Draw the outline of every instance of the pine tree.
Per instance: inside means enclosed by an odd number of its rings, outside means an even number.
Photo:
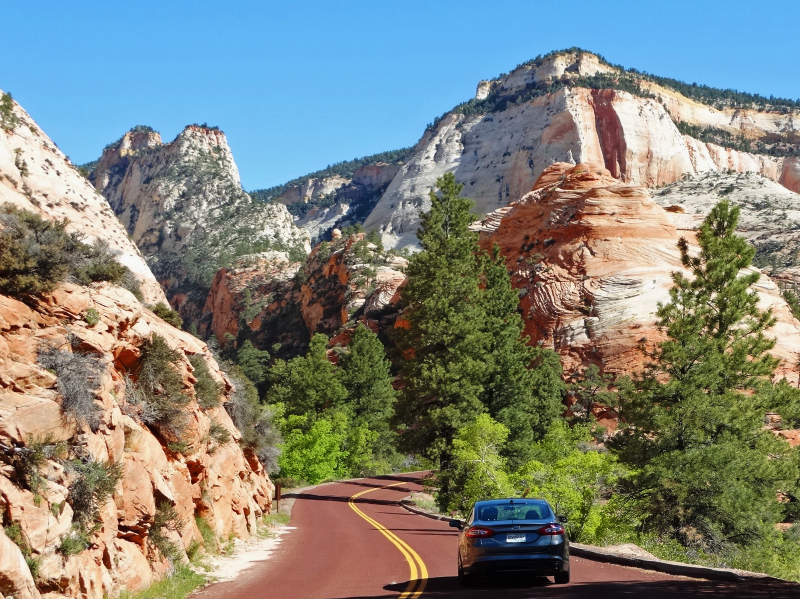
[[[405,385],[396,415],[405,426],[401,439],[405,450],[421,453],[447,469],[454,434],[484,413],[488,413],[512,431],[505,451],[513,467],[526,461],[529,444],[543,433],[549,423],[558,413],[563,385],[560,380],[560,362],[555,354],[540,348],[530,348],[522,334],[522,321],[517,312],[518,296],[512,287],[505,265],[496,249],[491,257],[479,249],[476,235],[467,228],[478,217],[470,212],[473,201],[459,196],[462,189],[451,173],[436,181],[441,194],[431,193],[431,211],[422,215],[418,235],[423,251],[412,256],[407,270],[409,281],[403,291],[404,311],[398,343],[405,360],[402,374]]]
[[[730,541],[749,542],[768,531],[783,511],[776,498],[777,490],[797,490],[798,480],[797,464],[788,445],[763,428],[765,414],[774,408],[796,410],[798,395],[784,384],[773,386],[770,379],[779,361],[768,354],[775,342],[764,333],[775,321],[770,311],[758,310],[758,297],[751,288],[760,274],[747,271],[756,250],[735,233],[739,211],[723,201],[712,210],[698,232],[700,254],[693,255],[685,238],[679,242],[683,265],[691,272],[691,278],[675,272],[669,303],[658,307],[659,325],[668,337],[651,356],[654,362],[639,380],[623,388],[622,415],[630,428],[615,441],[625,461],[641,470],[630,483],[631,497],[645,514],[645,524],[663,532],[677,533],[686,543],[698,543],[713,551]],[[781,407],[773,406],[780,396]]]
[[[402,374],[405,385],[397,413],[400,420],[406,427],[401,437],[405,450],[419,452],[432,459],[446,462],[453,435],[485,410],[481,400],[488,343],[487,337],[481,329],[484,320],[480,299],[480,264],[476,255],[477,235],[468,230],[468,225],[478,217],[471,212],[473,201],[459,196],[462,186],[456,183],[453,175],[448,173],[436,181],[441,194],[430,192],[431,210],[421,215],[421,224],[417,234],[423,251],[412,256],[407,269],[408,281],[402,293],[405,310],[402,319],[398,345],[403,352],[404,361]]]
[[[383,345],[375,334],[360,323],[353,333],[348,352],[341,356],[339,362],[341,382],[348,393],[348,404],[353,424],[357,426],[363,425],[378,435],[372,451],[378,456],[386,456],[394,447],[394,437],[389,425],[389,419],[393,413],[396,393],[392,385],[393,378],[390,372],[390,363],[386,358]]]
[[[485,286],[482,300],[486,319],[484,329],[488,335],[489,345],[485,388],[482,399],[491,416],[507,427],[510,433],[503,453],[511,469],[515,470],[530,459],[533,444],[545,434],[549,425],[563,410],[561,401],[564,389],[560,359],[556,353],[538,346],[527,346],[529,338],[523,336],[523,321],[517,310],[519,299],[517,291],[513,287],[504,261],[495,245],[492,257],[484,256],[483,267]]]

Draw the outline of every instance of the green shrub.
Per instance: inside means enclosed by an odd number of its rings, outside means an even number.
[[[169,576],[132,595],[125,593],[121,594],[121,598],[185,598],[197,588],[205,583],[206,579],[203,575],[199,574],[187,565],[178,565]]]
[[[157,316],[169,324],[177,328],[182,328],[183,321],[178,311],[172,309],[162,302],[158,302],[155,306],[151,307],[152,312]]]
[[[13,111],[14,105],[13,99],[11,93],[3,93],[0,99],[0,127],[7,132],[13,132],[15,128],[19,123],[19,119]]]
[[[78,460],[73,460],[67,463],[67,468],[76,475],[69,486],[69,502],[73,511],[73,520],[85,528],[99,519],[99,510],[111,497],[123,475],[124,468],[122,462],[116,463],[109,461],[102,462],[91,460],[86,461]]]
[[[171,503],[164,501],[158,504],[153,523],[149,531],[149,540],[164,558],[167,558],[173,565],[179,562],[182,556],[181,550],[176,543],[169,539],[166,535],[166,530],[170,530],[178,532],[185,526],[185,523]]]
[[[76,234],[71,234],[66,231],[67,220],[48,221],[30,212],[19,209],[9,204],[4,204],[0,210],[0,223],[3,227],[0,233],[0,292],[14,296],[52,291],[58,282],[63,281],[69,273],[75,257],[81,253],[81,244]]]
[[[194,370],[194,376],[197,380],[194,385],[196,398],[199,405],[205,409],[213,408],[220,405],[220,397],[222,393],[222,387],[211,375],[206,362],[202,356],[198,355],[190,355],[189,361]]]
[[[230,431],[218,422],[212,419],[210,425],[208,435],[209,438],[214,441],[220,446],[228,444],[231,440],[231,435]]]
[[[92,431],[97,431],[100,424],[99,416],[102,411],[101,407],[96,403],[94,390],[99,386],[101,376],[105,368],[99,355],[76,352],[71,352],[50,347],[39,351],[38,361],[41,366],[54,372],[58,379],[58,390],[62,399],[61,408],[65,416],[73,418],[81,426],[89,426]]]
[[[90,534],[85,528],[79,527],[73,527],[70,533],[62,541],[59,547],[59,552],[66,557],[79,554],[90,547]]]
[[[41,489],[46,486],[46,479],[41,475],[40,470],[48,460],[59,457],[66,449],[66,443],[62,441],[57,441],[52,434],[47,434],[41,438],[33,436],[29,439],[25,448],[18,449],[14,456],[14,464],[17,474],[32,493],[38,494]]]
[[[66,231],[68,220],[47,220],[33,213],[6,203],[0,209],[0,293],[16,296],[29,295],[52,291],[58,283],[70,277],[82,285],[100,281],[107,281],[127,288],[139,298],[141,293],[137,279],[128,268],[120,264],[116,259],[119,252],[111,249],[105,240],[98,240],[93,246],[82,242],[80,234]]]
[[[236,365],[226,363],[225,368],[229,378],[234,385],[235,390],[230,399],[225,405],[226,410],[241,434],[240,443],[244,447],[252,449],[269,472],[274,472],[278,470],[277,460],[280,453],[279,448],[283,441],[280,432],[273,423],[273,411],[259,403],[257,390],[253,384]]]
[[[91,327],[97,324],[100,320],[100,316],[98,311],[94,308],[88,308],[84,315],[84,321]]]
[[[210,553],[216,553],[218,550],[218,539],[215,533],[206,519],[202,517],[196,516],[195,521],[198,529],[203,539],[203,545],[206,551]]]
[[[14,522],[4,527],[4,531],[6,535],[11,541],[15,543],[20,550],[24,558],[33,578],[36,579],[39,573],[39,559],[33,557],[30,546],[25,537],[19,522]]]
[[[137,407],[139,417],[144,424],[155,426],[165,435],[174,440],[179,439],[186,426],[186,417],[184,409],[190,398],[183,390],[183,381],[176,368],[181,358],[181,353],[169,347],[165,339],[154,333],[152,338],[142,344],[137,379],[135,383],[129,379],[126,383],[126,398],[128,403]]]

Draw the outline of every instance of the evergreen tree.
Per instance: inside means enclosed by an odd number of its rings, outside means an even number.
[[[421,215],[421,223],[417,234],[423,251],[412,255],[407,269],[408,281],[402,292],[404,311],[398,343],[405,359],[402,374],[405,385],[397,413],[400,420],[406,427],[401,436],[404,449],[447,463],[451,441],[458,430],[473,421],[485,408],[481,400],[484,389],[485,358],[488,352],[488,338],[481,329],[484,320],[480,296],[480,264],[476,255],[477,235],[468,230],[468,225],[478,217],[471,210],[473,201],[459,196],[462,186],[456,183],[453,175],[448,173],[436,182],[441,194],[430,192],[431,210]]]
[[[341,356],[339,362],[341,382],[348,393],[348,404],[354,425],[363,426],[376,434],[373,449],[377,456],[386,456],[392,451],[394,444],[394,437],[388,423],[393,411],[396,393],[392,386],[393,377],[390,372],[390,363],[386,358],[383,345],[375,334],[360,323],[353,333],[348,352]]]
[[[668,336],[651,356],[655,361],[640,379],[631,384],[621,384],[623,419],[630,425],[624,435],[615,439],[625,461],[639,469],[639,475],[630,481],[630,496],[644,513],[644,525],[679,535],[683,540],[715,551],[728,542],[748,542],[770,531],[783,509],[775,496],[779,489],[797,496],[798,475],[796,457],[785,442],[763,428],[765,414],[775,408],[796,411],[798,393],[784,384],[773,386],[770,380],[778,361],[769,354],[775,343],[764,333],[775,321],[770,311],[759,311],[757,294],[750,289],[760,274],[746,271],[756,251],[735,233],[739,210],[723,201],[712,210],[697,234],[701,252],[694,257],[685,238],[679,242],[683,265],[691,272],[691,278],[675,272],[669,303],[658,307],[659,325]]]
[[[562,389],[558,356],[544,349],[526,347],[521,318],[517,315],[518,297],[511,284],[504,262],[496,249],[491,257],[478,249],[477,236],[467,228],[478,217],[471,212],[472,201],[459,196],[462,187],[449,172],[436,182],[441,194],[431,193],[431,210],[422,215],[418,235],[423,251],[412,256],[407,270],[409,281],[402,294],[406,309],[400,324],[398,344],[405,360],[402,374],[405,386],[397,412],[398,419],[406,426],[400,438],[406,450],[422,453],[447,471],[452,440],[457,431],[476,420],[478,415],[488,412],[511,431],[505,452],[514,466],[525,462],[529,446],[558,413]]]
[[[482,399],[491,416],[510,430],[503,452],[510,468],[515,470],[529,460],[534,443],[545,434],[550,424],[563,410],[561,401],[564,389],[560,359],[556,353],[538,346],[532,347],[527,345],[529,338],[522,336],[524,324],[517,310],[519,299],[517,291],[513,288],[504,260],[499,254],[499,248],[495,246],[492,257],[484,256],[483,269],[485,280],[482,302],[485,316],[484,330],[488,335],[489,344],[485,387]]]
[[[254,346],[250,340],[246,340],[237,351],[236,362],[246,377],[254,384],[258,386],[266,381],[267,375],[267,369],[270,358],[269,352],[265,350],[259,350]]]
[[[269,372],[269,380],[270,386],[266,396],[267,403],[273,405],[282,404],[286,415],[308,416],[307,426],[311,426],[318,416],[342,409],[347,397],[347,392],[339,378],[334,365],[328,360],[326,350],[328,337],[318,333],[312,337],[307,354],[303,357],[297,357],[288,361],[278,360]]]

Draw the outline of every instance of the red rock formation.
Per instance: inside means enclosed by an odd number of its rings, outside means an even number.
[[[637,347],[642,343],[653,344],[664,337],[655,327],[657,303],[669,301],[668,291],[672,286],[671,272],[682,269],[677,243],[680,236],[667,212],[653,201],[645,187],[622,184],[600,165],[556,163],[544,171],[531,192],[519,202],[490,213],[475,229],[481,231],[481,245],[487,249],[498,243],[508,265],[514,286],[520,290],[520,308],[531,343],[543,343],[561,354],[566,373],[595,362],[608,372],[629,373],[642,367],[644,357]],[[779,321],[771,333],[779,340],[774,353],[784,360],[780,373],[795,381],[800,339],[800,324],[793,318],[776,285],[764,275],[756,286],[763,308],[771,307]],[[693,241],[692,232],[680,232]]]
[[[382,257],[374,245],[366,241],[362,233],[345,238],[336,237],[333,242],[320,244],[314,250],[300,273],[300,263],[291,263],[285,253],[270,252],[244,257],[227,269],[221,269],[216,275],[204,309],[203,335],[216,335],[218,341],[233,338],[252,339],[258,347],[269,349],[280,343],[282,355],[291,356],[303,351],[311,335],[318,332],[331,336],[357,322],[364,322],[378,330],[393,321],[399,304],[399,288],[405,283],[405,275],[400,271],[406,263],[401,257]],[[244,324],[248,331],[240,331]]]
[[[148,537],[159,502],[172,504],[184,524],[180,530],[167,535],[182,549],[202,540],[194,516],[206,517],[217,535],[234,535],[245,538],[255,531],[259,517],[270,509],[273,487],[257,458],[233,442],[213,449],[207,435],[212,419],[227,428],[235,440],[240,436],[223,406],[203,411],[193,399],[184,409],[190,426],[182,440],[188,448],[180,453],[167,450],[165,442],[139,420],[127,400],[124,374],[137,366],[140,344],[156,332],[180,353],[180,372],[186,393],[192,396],[194,379],[187,355],[201,355],[228,397],[233,389],[202,341],[163,322],[121,288],[97,284],[87,288],[66,283],[31,306],[9,297],[0,296],[0,510],[5,524],[18,523],[34,559],[40,564],[35,587],[24,559],[13,542],[0,532],[0,593],[27,596],[45,594],[91,597],[117,596],[123,588],[133,592],[165,574],[169,564],[156,553]],[[92,535],[90,548],[69,558],[57,549],[70,532],[74,521],[68,487],[74,477],[58,460],[48,460],[41,473],[47,480],[36,495],[22,485],[12,456],[48,434],[69,444],[71,451],[101,461],[121,462],[125,473],[111,500],[100,508],[100,528]],[[102,410],[97,431],[77,426],[63,415],[56,376],[39,365],[36,356],[44,343],[95,355],[104,366],[94,400]],[[85,318],[90,309],[96,310],[100,320],[91,326]]]

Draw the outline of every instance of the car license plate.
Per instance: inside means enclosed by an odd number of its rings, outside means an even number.
[[[525,542],[526,536],[525,534],[508,534],[506,538],[507,543],[518,543]]]

